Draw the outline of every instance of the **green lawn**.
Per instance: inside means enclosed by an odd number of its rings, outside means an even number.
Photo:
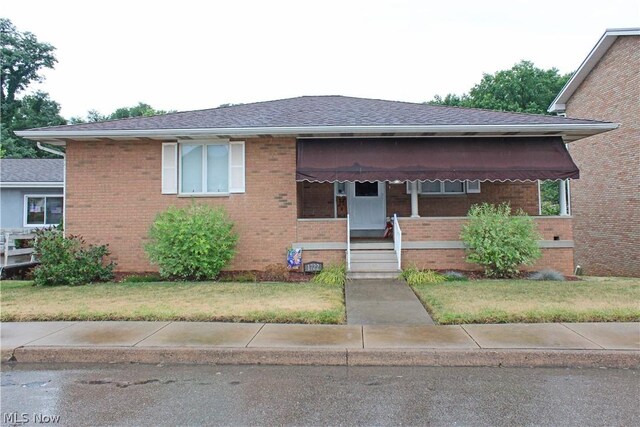
[[[533,322],[640,321],[640,279],[626,278],[584,278],[584,280],[560,282],[519,280],[482,280],[462,282],[448,282],[415,286],[414,290],[436,322],[443,324],[482,323]]]
[[[343,323],[345,319],[343,288],[339,286],[329,286],[313,283],[243,283],[187,282],[119,283],[104,283],[73,287],[34,287],[30,281],[1,281],[0,286],[0,321],[72,320],[169,320],[304,323]]]

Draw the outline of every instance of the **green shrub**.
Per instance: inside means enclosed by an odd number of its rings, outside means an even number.
[[[144,283],[161,281],[163,279],[159,275],[155,274],[148,274],[144,275],[130,275],[123,278],[122,281],[124,283]]]
[[[528,277],[529,280],[544,281],[565,281],[565,277],[559,272],[554,270],[548,269],[545,269],[531,273]]]
[[[326,267],[319,273],[314,276],[312,280],[315,283],[336,286],[344,286],[346,279],[346,267],[343,263],[342,265],[329,265]]]
[[[105,263],[105,258],[110,254],[107,245],[88,245],[80,236],[70,236],[64,237],[60,230],[50,229],[36,232],[36,238],[34,244],[34,252],[40,263],[33,271],[33,278],[36,285],[48,286],[63,285],[81,285],[93,282],[106,281],[113,278],[114,262]]]
[[[520,211],[512,215],[510,206],[506,203],[496,206],[485,203],[480,205],[473,205],[468,214],[469,222],[462,229],[461,238],[467,246],[467,262],[476,263],[483,267],[488,277],[511,277],[519,273],[519,265],[530,265],[542,255],[537,242],[540,238],[532,218]]]
[[[447,280],[445,276],[434,271],[430,270],[420,270],[415,266],[411,266],[404,270],[403,270],[400,276],[407,281],[408,285],[420,285],[432,283],[437,283],[442,282]]]
[[[237,240],[237,236],[233,231],[233,225],[222,208],[213,208],[208,206],[192,204],[189,208],[181,208],[171,207],[157,216],[149,231],[150,241],[145,247],[151,261],[159,266],[160,275],[164,278],[169,278],[185,280],[193,280],[214,279],[235,255],[235,247]]]

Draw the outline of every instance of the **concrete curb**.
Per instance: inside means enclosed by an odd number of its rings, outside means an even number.
[[[467,349],[453,350],[431,349],[395,349],[383,350],[361,349],[354,350],[350,349],[294,348],[290,349],[270,348],[226,348],[198,347],[184,348],[150,347],[146,348],[122,347],[19,347],[12,351],[2,351],[2,363],[123,363],[164,364],[279,365],[371,366],[437,366],[452,367],[456,366],[485,367],[563,367],[640,369],[640,351],[585,350],[503,349]]]

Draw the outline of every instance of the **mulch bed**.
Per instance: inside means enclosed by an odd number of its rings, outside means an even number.
[[[306,282],[311,281],[314,275],[298,271],[290,271],[285,268],[275,267],[268,266],[266,270],[252,270],[222,271],[216,281],[225,282]],[[482,280],[489,279],[483,271],[477,270],[473,271],[444,269],[434,270],[441,274],[453,271],[463,274],[470,280]],[[143,273],[117,272],[113,281],[120,282],[126,277],[131,276],[146,276],[161,281],[165,281],[155,273]],[[519,274],[512,279],[527,279],[531,272],[526,271]],[[582,280],[579,276],[565,275],[566,281],[578,281]]]

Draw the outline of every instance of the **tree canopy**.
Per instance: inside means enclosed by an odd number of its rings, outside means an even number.
[[[560,74],[556,67],[546,70],[535,67],[531,61],[522,61],[514,65],[511,69],[498,71],[494,74],[484,73],[480,82],[472,87],[468,93],[458,95],[449,93],[444,97],[437,95],[429,102],[430,104],[459,106],[506,111],[545,114],[548,107],[555,97],[570,78],[571,74]]]
[[[46,68],[53,68],[57,61],[53,53],[55,49],[52,45],[39,41],[31,32],[19,32],[9,19],[0,18],[1,83],[1,136],[2,148],[0,152],[1,157],[48,157],[52,155],[36,149],[35,143],[16,136],[13,131],[34,127],[57,125],[67,123],[60,115],[60,104],[50,99],[47,93],[39,91],[19,99],[18,95],[29,87],[30,83],[43,81],[41,71]]]
[[[141,102],[136,105],[131,107],[122,107],[118,108],[112,113],[107,115],[103,115],[96,110],[88,110],[86,118],[80,117],[72,117],[69,122],[73,124],[110,120],[114,120],[126,118],[166,114],[174,111],[156,110],[151,105]]]

